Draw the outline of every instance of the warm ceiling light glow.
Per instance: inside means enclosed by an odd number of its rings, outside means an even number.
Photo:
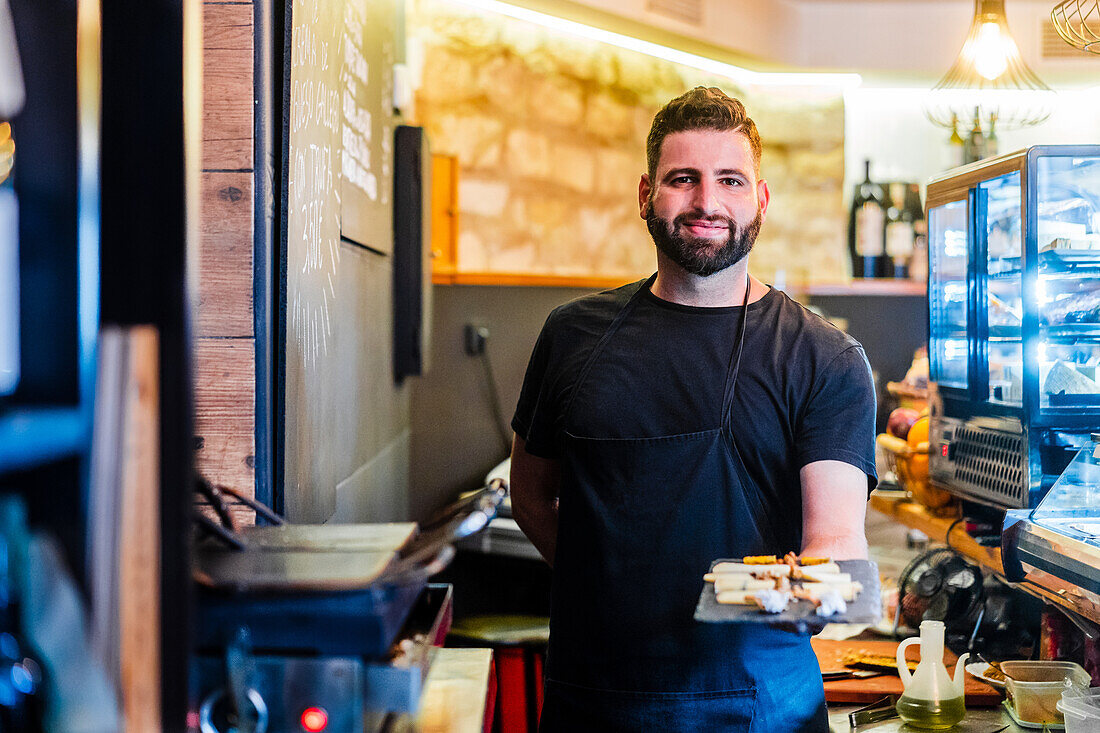
[[[822,86],[842,88],[858,87],[861,83],[861,75],[845,73],[758,72],[679,50],[550,15],[496,0],[454,0],[460,4],[535,24],[558,32],[623,48],[725,77],[745,86]]]
[[[1007,69],[1009,61],[1009,54],[1016,50],[1015,44],[1010,37],[1002,36],[999,24],[992,22],[987,22],[982,24],[972,51],[975,69],[986,79],[991,81],[997,78]]]
[[[974,123],[976,107],[978,119],[987,126],[994,115],[1000,130],[1019,128],[1038,124],[1048,118],[1052,109],[1054,92],[1024,63],[1008,27],[1003,0],[975,0],[975,10],[969,33],[954,63],[925,99],[925,113],[932,122],[949,129],[956,123],[966,125]]]

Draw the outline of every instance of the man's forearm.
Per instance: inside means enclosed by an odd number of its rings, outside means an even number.
[[[822,536],[806,538],[801,554],[810,557],[827,557],[835,560],[842,559],[868,559],[868,548],[866,539],[864,534],[851,533],[842,535]]]
[[[521,503],[517,504],[513,496],[513,515],[517,523],[532,543],[549,564],[553,567],[558,527],[558,513],[556,500],[549,501],[529,499]]]

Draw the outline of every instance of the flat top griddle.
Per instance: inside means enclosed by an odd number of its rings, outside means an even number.
[[[390,524],[303,525],[286,524],[278,526],[247,528],[240,533],[246,549],[233,550],[209,543],[195,547],[195,577],[204,585],[241,592],[298,592],[356,590],[369,586],[381,577],[396,561],[398,552],[416,532],[416,523],[394,523]]]

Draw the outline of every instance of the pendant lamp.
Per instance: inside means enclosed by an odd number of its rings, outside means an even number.
[[[974,118],[976,107],[979,120],[987,121],[995,114],[999,129],[1015,129],[1039,124],[1050,116],[1054,93],[1021,59],[1018,48],[1008,29],[1003,0],[975,0],[975,12],[969,33],[953,65],[934,87],[925,100],[924,111],[933,123],[951,129],[956,121],[966,123]]]
[[[1060,37],[1069,44],[1079,49],[1100,55],[1100,0],[1064,0],[1054,7],[1051,13],[1051,18]]]

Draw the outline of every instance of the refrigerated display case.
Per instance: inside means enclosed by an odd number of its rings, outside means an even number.
[[[1093,432],[1100,429],[1100,146],[1039,146],[953,170],[928,185],[930,376],[933,383],[930,476],[934,484],[967,498],[1005,508],[1034,508]]]
[[[1006,512],[1002,542],[1002,559],[1006,577],[1015,582],[1030,580],[1051,589],[1074,610],[1094,620],[1100,610],[1100,433],[1093,433],[1089,442],[1079,452],[1036,508],[1032,510],[1023,509]],[[1059,579],[1062,583],[1043,581],[1050,576]]]

